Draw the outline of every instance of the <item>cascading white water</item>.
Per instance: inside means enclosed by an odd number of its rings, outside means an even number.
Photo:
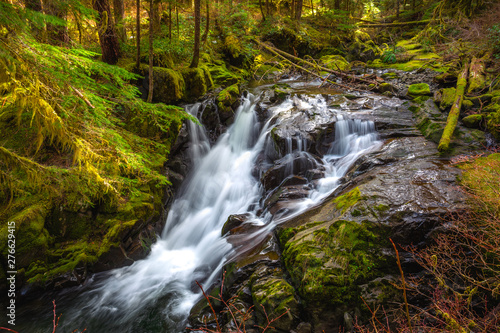
[[[321,179],[308,198],[296,202],[295,208],[275,219],[269,214],[258,217],[259,200],[263,193],[259,180],[252,176],[252,170],[260,153],[264,150],[270,130],[267,123],[259,133],[255,110],[255,97],[249,94],[236,113],[235,123],[219,139],[211,150],[206,135],[200,126],[190,125],[192,157],[195,164],[190,175],[186,180],[170,210],[163,233],[147,258],[136,262],[131,266],[115,270],[107,279],[94,283],[92,290],[81,295],[78,303],[73,302],[73,309],[67,312],[61,325],[63,330],[83,326],[90,332],[154,332],[151,328],[142,328],[144,323],[156,321],[163,332],[177,332],[183,329],[190,309],[200,297],[200,292],[193,283],[196,279],[207,286],[215,281],[233,248],[221,235],[221,229],[230,214],[250,213],[252,223],[263,225],[268,232],[284,219],[296,215],[317,204],[338,186],[338,179],[343,176],[358,157],[377,147],[375,128],[372,122],[347,119],[339,113],[336,128],[336,138],[323,162],[327,171],[325,179]],[[302,98],[295,96],[295,103],[299,102],[302,108],[315,108],[323,112],[335,112],[328,109],[322,96]],[[298,137],[297,150],[305,149],[306,141]],[[286,105],[291,105],[288,99],[283,103],[282,112],[289,112]],[[291,138],[286,153],[293,154]],[[191,107],[192,113],[196,114],[199,104]],[[255,235],[248,235],[248,242],[259,237]],[[279,111],[274,115],[279,123]]]

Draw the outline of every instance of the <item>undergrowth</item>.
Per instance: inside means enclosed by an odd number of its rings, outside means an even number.
[[[356,331],[363,332],[497,332],[500,325],[500,154],[495,153],[486,157],[480,156],[459,158],[455,160],[463,170],[461,182],[471,208],[462,211],[450,213],[443,224],[445,230],[434,239],[435,245],[425,249],[408,248],[420,266],[424,268],[426,273],[418,276],[410,276],[408,280],[408,292],[420,300],[419,305],[412,304],[410,314],[406,319],[403,315],[389,320],[382,311],[375,313],[370,326],[356,325]]]
[[[58,240],[56,233],[71,233],[71,228],[76,228],[73,239],[83,238],[90,242],[96,240],[95,245],[87,245],[77,257],[79,261],[94,261],[117,236],[132,218],[141,219],[140,212],[132,216],[130,208],[125,218],[96,226],[66,225],[53,232],[48,231],[47,219],[60,210],[82,215],[91,210],[94,219],[96,211],[112,213],[136,203],[148,208],[152,197],[156,208],[160,207],[163,190],[170,182],[163,172],[163,166],[183,120],[191,117],[179,107],[146,103],[140,99],[138,89],[129,83],[138,77],[121,68],[96,61],[97,54],[79,47],[67,48],[40,43],[27,32],[29,27],[23,25],[25,12],[18,8],[14,9],[3,3],[0,25],[0,221],[16,221],[17,230],[23,228],[23,233],[19,233],[18,255],[21,269],[24,264],[28,272],[42,271],[36,262],[46,260],[46,253]],[[4,24],[5,15],[11,15],[10,24]],[[67,260],[54,253],[55,260]],[[71,246],[71,240],[60,247]],[[3,222],[0,229],[7,228]],[[107,234],[114,230],[116,235]],[[124,226],[116,228],[116,223]],[[27,279],[34,278],[29,273]],[[4,253],[4,245],[0,251]]]

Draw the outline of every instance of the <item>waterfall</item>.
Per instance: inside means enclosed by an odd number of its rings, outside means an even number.
[[[183,184],[170,210],[161,237],[152,247],[148,257],[129,266],[112,271],[107,278],[92,282],[90,290],[71,300],[71,309],[67,309],[60,325],[62,331],[86,326],[89,332],[178,332],[183,330],[190,310],[202,294],[193,281],[200,281],[206,288],[216,281],[228,257],[237,251],[221,234],[221,230],[229,215],[249,213],[251,223],[265,226],[262,230],[246,237],[251,242],[274,228],[277,223],[296,215],[317,204],[336,188],[340,179],[359,156],[379,146],[373,122],[348,119],[343,114],[338,115],[335,140],[322,161],[326,170],[326,177],[320,180],[307,198],[297,201],[295,208],[277,217],[268,213],[261,216],[257,213],[260,208],[259,201],[263,193],[262,185],[252,172],[260,154],[268,149],[271,122],[259,127],[255,111],[257,99],[249,93],[236,112],[235,123],[222,135],[211,149],[206,134],[201,125],[189,124],[193,169]],[[300,99],[297,95],[294,102],[304,108],[318,108],[322,112],[334,112],[328,109],[323,97],[319,96]],[[295,151],[292,138],[287,139],[286,154],[292,162],[292,154],[306,154],[307,141],[297,135]],[[196,115],[200,105],[195,103],[188,111]],[[288,100],[283,103],[283,111],[292,103]]]

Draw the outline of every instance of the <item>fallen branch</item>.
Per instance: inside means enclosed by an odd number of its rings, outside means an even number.
[[[292,61],[291,59],[301,62],[319,70],[323,71],[348,78],[357,81],[362,82],[366,84],[373,84],[378,87],[378,82],[356,77],[342,72],[333,70],[323,67],[317,65],[308,61],[302,59],[289,54],[283,51],[265,44],[255,39],[255,42],[280,58],[286,61],[295,67],[303,71],[320,78],[323,79],[320,75],[297,64]],[[327,79],[324,80],[330,83],[347,89],[351,89],[361,91],[365,91],[337,83]]]
[[[465,89],[467,85],[467,81],[469,66],[468,62],[464,62],[464,67],[458,78],[457,83],[456,91],[455,100],[450,111],[448,116],[446,125],[439,143],[438,148],[439,151],[445,151],[449,149],[449,144],[454,131],[457,124],[462,104]]]
[[[70,85],[69,85],[72,90],[86,103],[89,107],[93,109],[95,108],[87,98],[77,89]]]
[[[424,20],[420,21],[415,21],[403,22],[387,23],[367,24],[359,24],[358,27],[365,28],[372,28],[393,27],[412,26],[425,25],[432,21],[430,20]]]

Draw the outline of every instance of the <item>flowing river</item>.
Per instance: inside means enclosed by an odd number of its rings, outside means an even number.
[[[82,287],[70,289],[59,295],[57,312],[62,314],[58,331],[65,332],[86,328],[88,332],[180,332],[185,328],[190,309],[203,296],[194,281],[200,281],[206,289],[220,278],[223,266],[234,256],[250,248],[273,230],[277,224],[301,213],[318,204],[339,186],[339,181],[360,156],[379,149],[383,143],[378,140],[373,121],[356,119],[356,112],[328,104],[324,96],[307,94],[290,97],[267,110],[270,117],[265,123],[258,123],[256,109],[261,97],[248,94],[243,100],[236,113],[234,122],[211,148],[203,127],[189,123],[190,141],[190,151],[193,167],[178,193],[170,209],[165,227],[159,240],[153,245],[147,258],[137,261],[132,265],[95,276]],[[314,159],[307,151],[308,142],[295,133],[286,139],[286,150],[279,160],[287,165],[286,173],[293,176],[297,158],[303,156],[317,164],[324,172],[321,178],[310,181],[308,195],[293,201],[287,208],[272,212],[263,206],[264,189],[258,177],[272,164],[261,161],[265,152],[274,149],[271,134],[273,128],[303,112],[313,112],[317,121],[335,118],[335,137],[329,144],[323,157]],[[220,231],[231,214],[248,214],[247,223],[258,226],[253,233],[245,235],[240,243],[246,246],[233,246]],[[37,318],[37,324],[29,325],[23,332],[47,331]],[[186,108],[191,113],[196,115],[202,107],[199,103]]]

